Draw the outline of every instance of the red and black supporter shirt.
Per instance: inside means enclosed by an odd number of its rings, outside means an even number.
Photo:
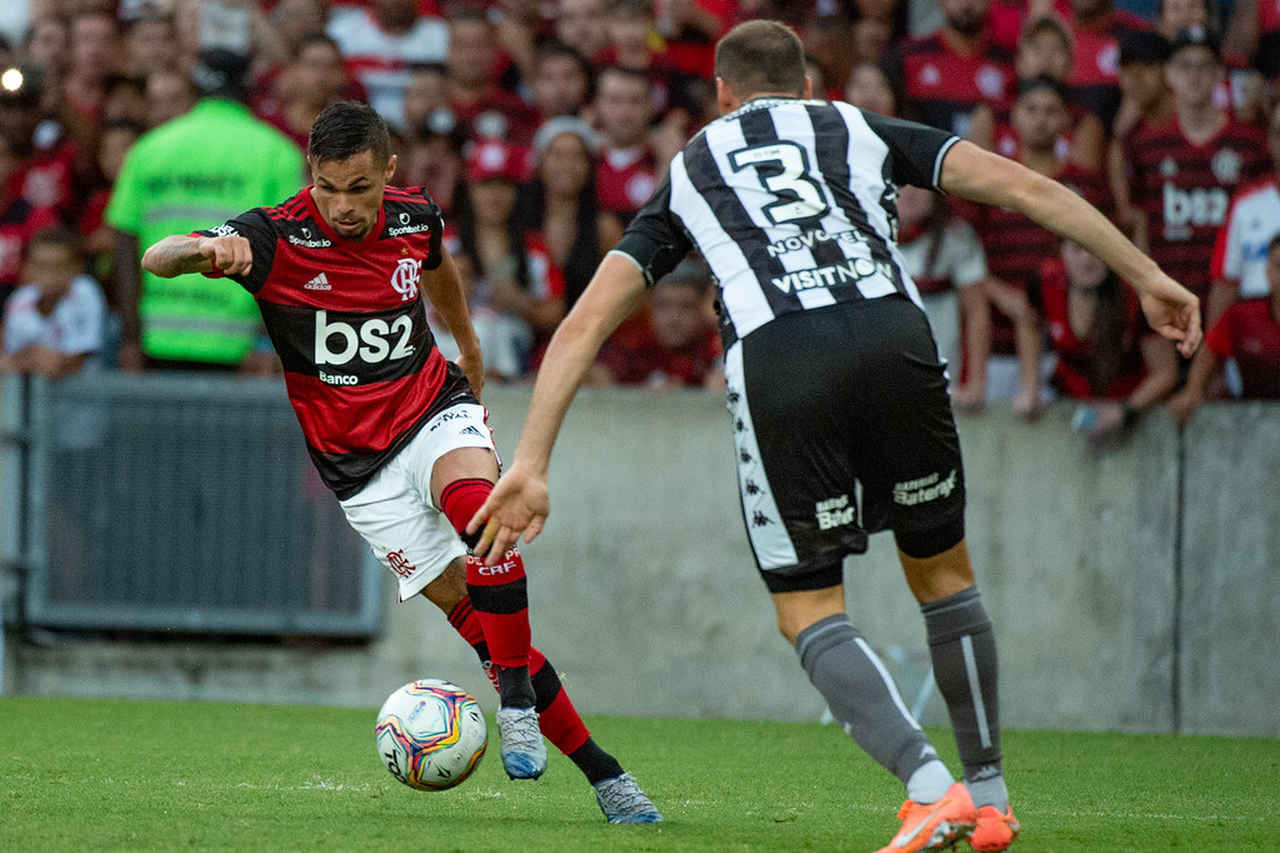
[[[1069,300],[1070,289],[1064,264],[1058,257],[1044,262],[1040,272],[1040,298],[1053,349],[1059,356],[1051,382],[1063,395],[1076,399],[1096,398],[1126,400],[1146,377],[1147,370],[1141,349],[1142,338],[1153,334],[1146,324],[1136,296],[1130,288],[1123,286],[1126,312],[1118,373],[1102,388],[1095,387],[1094,376],[1095,344],[1076,335],[1070,323]]]
[[[255,295],[267,330],[283,364],[287,390],[312,458],[325,484],[342,499],[357,493],[381,465],[407,444],[433,413],[432,405],[446,379],[447,363],[435,346],[419,287],[422,268],[433,270],[442,263],[440,209],[420,190],[387,187],[377,222],[364,239],[350,240],[337,236],[316,209],[309,187],[277,207],[252,209],[213,229],[195,232],[203,236],[243,235],[252,245],[253,263],[248,275],[230,277]]]
[[[1234,358],[1240,371],[1244,398],[1280,399],[1280,319],[1272,305],[1272,297],[1242,300],[1231,305],[1205,336],[1205,343],[1212,352],[1221,358]]]
[[[1035,298],[1032,285],[1044,262],[1058,255],[1061,238],[1021,213],[996,206],[983,205],[977,208],[974,226],[986,252],[988,269],[991,275],[1009,284],[1022,288]],[[1105,179],[1098,173],[1067,163],[1054,177],[1096,207],[1106,212],[1111,206]],[[1000,312],[993,312],[992,352],[1006,354],[1014,352],[1014,332],[1012,322]]]
[[[1151,30],[1151,25],[1143,18],[1123,10],[1117,10],[1086,26],[1073,22],[1072,29],[1075,47],[1075,65],[1068,82],[1073,102],[1081,104],[1098,116],[1106,128],[1110,128],[1120,103],[1121,95],[1118,83],[1119,51],[1119,39],[1130,33]]]
[[[903,113],[906,117],[960,136],[968,136],[974,106],[987,101],[996,108],[1008,108],[1016,83],[1012,52],[992,44],[970,54],[957,52],[938,31],[932,35],[907,42],[893,58],[891,72],[897,79],[899,90],[905,93]]]
[[[1186,139],[1175,116],[1167,122],[1141,126],[1127,141],[1125,158],[1131,171],[1131,202],[1147,216],[1151,256],[1168,275],[1204,299],[1210,289],[1212,260],[1218,229],[1224,224],[1231,197],[1237,189],[1268,175],[1270,168],[1264,137],[1259,129],[1231,120],[1216,136],[1201,146]]]

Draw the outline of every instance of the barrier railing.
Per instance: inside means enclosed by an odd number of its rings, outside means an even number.
[[[315,474],[278,381],[192,374],[89,373],[56,383],[31,379],[9,392],[6,412],[29,412],[26,432],[10,430],[10,461],[16,444],[26,465],[5,465],[3,498],[12,561],[25,568],[24,617],[30,625],[78,629],[170,630],[232,634],[368,636],[378,632],[382,616],[382,572],[345,521],[335,500]]]

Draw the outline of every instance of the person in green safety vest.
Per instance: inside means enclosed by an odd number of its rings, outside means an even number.
[[[190,232],[212,220],[226,220],[249,205],[268,205],[293,193],[304,175],[304,159],[296,144],[270,125],[255,118],[242,101],[249,58],[223,49],[203,50],[191,76],[203,96],[190,111],[144,134],[127,155],[106,212],[106,220],[117,232],[116,248],[120,304],[123,316],[120,367],[135,371],[150,367],[204,368],[237,370],[255,350],[261,319],[251,294],[195,274],[166,280],[140,269],[141,248],[169,234]]]

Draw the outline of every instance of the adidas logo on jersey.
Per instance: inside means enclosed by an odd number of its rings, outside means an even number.
[[[326,274],[322,272],[311,279],[304,285],[304,289],[316,291],[330,291],[332,288],[327,278]]]
[[[483,433],[473,425],[468,425],[460,431],[460,435],[469,435],[483,438]]]

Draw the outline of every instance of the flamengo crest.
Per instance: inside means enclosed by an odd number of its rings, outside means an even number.
[[[391,276],[390,282],[393,288],[401,295],[402,301],[408,301],[416,298],[418,284],[420,280],[422,260],[412,258],[402,258],[397,261],[397,265]]]

